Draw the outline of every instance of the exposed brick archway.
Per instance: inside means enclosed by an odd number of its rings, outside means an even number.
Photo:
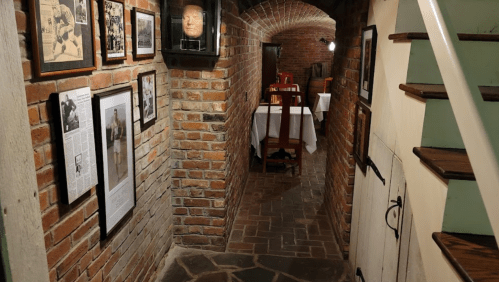
[[[277,34],[287,30],[306,27],[324,28],[328,29],[335,30],[336,22],[326,13],[315,6],[296,0],[269,0],[256,5],[252,8],[248,9],[241,13],[241,18],[249,24],[262,31],[269,38]]]

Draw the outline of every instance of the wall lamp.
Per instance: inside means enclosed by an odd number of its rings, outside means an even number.
[[[335,43],[331,41],[326,40],[325,38],[321,38],[319,41],[323,43],[328,46],[329,51],[334,51],[335,49]]]

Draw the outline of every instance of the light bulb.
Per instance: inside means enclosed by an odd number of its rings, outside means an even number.
[[[330,44],[328,46],[329,51],[334,51],[335,49],[335,43],[334,42],[330,42]]]

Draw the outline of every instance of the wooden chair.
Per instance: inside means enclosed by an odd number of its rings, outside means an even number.
[[[284,90],[287,91],[292,91],[297,92],[298,90],[297,85],[289,84],[283,84],[278,83],[274,84],[271,84],[268,89],[270,91],[268,92],[279,91],[283,91],[280,89],[293,89],[291,90]],[[282,103],[279,99],[281,98],[279,97],[275,97],[271,96],[271,104],[274,103],[279,103],[279,105],[282,105]],[[297,95],[294,95],[293,104],[294,106],[298,106],[298,100],[296,96]]]
[[[290,133],[290,124],[291,116],[290,112],[292,103],[293,96],[299,95],[304,102],[304,92],[282,91],[276,91],[274,92],[268,92],[267,95],[274,95],[279,96],[282,101],[281,122],[279,130],[279,137],[275,138],[269,137],[269,132],[271,113],[271,105],[268,106],[267,119],[266,134],[264,139],[263,156],[263,172],[266,173],[266,166],[267,162],[288,163],[298,163],[299,167],[299,173],[301,176],[302,168],[303,128],[304,107],[304,103],[301,103],[301,107],[299,137],[298,139],[291,139],[289,135]],[[277,159],[269,159],[267,155],[270,148],[278,148],[280,152],[275,155],[281,158]],[[294,149],[296,153],[296,158],[287,160],[283,158],[286,154],[285,149]]]

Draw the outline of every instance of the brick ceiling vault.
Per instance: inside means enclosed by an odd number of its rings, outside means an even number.
[[[327,13],[313,5],[308,4],[297,0],[268,0],[252,7],[246,10],[241,13],[241,18],[254,27],[259,29],[268,36],[271,37],[286,30],[304,27],[312,27],[332,29],[334,32],[336,23]]]

